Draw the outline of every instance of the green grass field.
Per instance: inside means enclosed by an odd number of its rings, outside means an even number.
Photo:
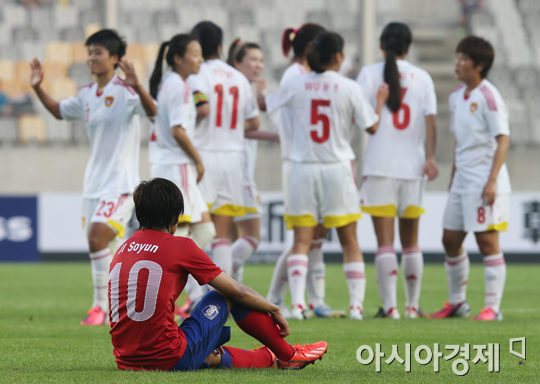
[[[323,360],[301,371],[259,370],[208,370],[186,373],[117,371],[107,327],[83,327],[78,324],[89,307],[92,293],[89,263],[46,263],[42,264],[0,264],[0,383],[177,383],[182,382],[221,383],[288,382],[295,383],[336,382],[340,383],[407,382],[416,383],[465,381],[473,383],[495,382],[508,383],[540,383],[540,286],[538,279],[540,265],[508,265],[508,275],[503,305],[504,321],[492,323],[473,322],[466,319],[434,320],[421,319],[407,320],[368,319],[360,322],[347,319],[318,319],[303,321],[291,321],[290,343],[305,343],[325,340],[329,343],[328,353]],[[451,371],[452,361],[440,360],[440,373],[433,373],[433,363],[422,366],[412,359],[410,373],[405,373],[405,367],[395,362],[390,365],[382,364],[382,373],[375,373],[375,364],[363,366],[356,359],[356,350],[365,343],[373,347],[379,342],[389,358],[392,344],[397,344],[404,352],[404,343],[411,343],[413,350],[419,345],[439,343],[444,351],[445,344],[476,344],[501,343],[500,373],[489,373],[487,363],[470,364],[470,372],[464,377],[458,377]],[[440,309],[446,298],[446,281],[443,265],[426,265],[423,282],[422,308],[428,313]],[[327,271],[327,302],[336,308],[346,309],[348,302],[346,285],[340,265],[330,264]],[[475,315],[483,307],[483,265],[472,265],[468,289],[468,299]],[[250,265],[246,267],[245,282],[265,295],[273,269],[268,265]],[[379,301],[373,265],[367,265],[368,284],[364,312],[369,318],[375,314]],[[509,353],[509,338],[527,337],[527,361],[522,361]],[[240,331],[230,320],[233,335],[229,345],[252,349],[255,341]],[[404,297],[402,283],[400,279],[398,298],[403,314]],[[471,347],[471,360],[476,355]]]

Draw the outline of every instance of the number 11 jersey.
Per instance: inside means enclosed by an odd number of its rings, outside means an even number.
[[[401,107],[396,113],[392,113],[387,105],[384,106],[377,132],[369,137],[364,160],[363,171],[363,176],[376,176],[410,180],[417,180],[422,178],[422,172],[425,161],[425,154],[423,142],[423,129],[425,116],[437,114],[437,104],[434,84],[428,73],[404,60],[397,60],[397,63],[402,91],[401,98]],[[376,96],[379,86],[384,83],[384,62],[380,62],[363,67],[357,79],[368,100],[375,109],[376,106]]]

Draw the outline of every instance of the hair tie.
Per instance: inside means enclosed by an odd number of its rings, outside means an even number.
[[[298,34],[297,33],[299,29],[300,28],[294,28],[293,31],[294,34]]]
[[[237,46],[240,46],[242,43],[241,39],[240,41],[239,39],[236,43]]]

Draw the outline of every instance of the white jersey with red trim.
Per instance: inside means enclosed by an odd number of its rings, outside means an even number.
[[[89,138],[91,154],[85,172],[83,192],[83,198],[98,198],[102,196],[132,193],[136,185],[140,180],[138,171],[140,144],[140,116],[146,115],[139,96],[133,89],[124,83],[116,74],[98,95],[96,82],[81,88],[76,96],[60,101],[60,113],[65,120],[81,120],[85,122],[86,127]]]
[[[402,91],[402,101],[400,110],[395,114],[385,105],[381,114],[381,118],[377,132],[369,137],[363,164],[363,176],[377,176],[411,180],[421,179],[425,158],[423,135],[424,120],[425,116],[437,114],[437,103],[434,85],[432,79],[428,73],[404,60],[398,60],[397,63]],[[384,82],[384,62],[379,62],[362,68],[357,80],[371,105],[375,108],[377,91]]]
[[[510,135],[508,110],[499,92],[489,81],[484,79],[481,83],[466,96],[464,85],[455,89],[449,96],[449,103],[451,114],[451,130],[454,134],[456,139],[455,156],[455,163],[456,169],[451,187],[451,192],[460,193],[482,193],[491,172],[495,152],[497,148],[496,137],[500,135]],[[504,163],[499,172],[497,180],[497,193],[502,194],[511,192],[510,180],[506,166]]]
[[[372,126],[378,121],[378,117],[371,106],[367,101],[359,85],[354,81],[344,77],[333,71],[326,71],[320,74],[313,72],[306,75],[288,80],[274,93],[266,97],[266,106],[269,113],[279,108],[288,107],[292,115],[293,138],[290,142],[290,160],[297,162],[310,162],[323,163],[347,160],[353,160],[355,156],[350,144],[351,127],[354,119],[356,125],[363,130]]]
[[[196,128],[193,141],[197,149],[211,151],[244,151],[244,121],[258,116],[258,110],[255,103],[250,85],[246,77],[239,71],[218,59],[205,61],[201,66],[198,74],[189,76],[187,81],[193,91],[200,92],[207,96],[210,107],[210,115],[202,120]]]
[[[192,139],[194,134],[196,119],[196,110],[191,89],[178,73],[171,71],[162,79],[157,97],[158,105],[158,112],[151,130],[150,139],[151,145],[149,149],[150,162],[154,164],[188,164],[193,163],[192,159],[186,154],[172,135],[171,128],[175,126],[181,126],[185,131],[188,137]]]
[[[290,146],[289,144],[292,140],[293,135],[292,120],[292,114],[289,108],[285,106],[268,114],[272,125],[277,128],[280,139],[281,154],[283,159],[290,159]],[[305,67],[298,63],[292,63],[285,71],[283,74],[279,84],[280,87],[290,79],[308,74],[309,72]]]

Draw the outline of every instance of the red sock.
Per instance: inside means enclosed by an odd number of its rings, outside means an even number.
[[[294,348],[282,338],[278,328],[268,314],[254,310],[249,309],[241,305],[236,304],[231,311],[236,323],[243,331],[265,345],[282,361],[287,362],[294,356]]]
[[[251,351],[243,349],[224,346],[225,354],[222,358],[222,363],[223,367],[231,368],[230,364],[234,368],[269,368],[273,362],[269,351],[265,348],[260,349],[255,351]]]

